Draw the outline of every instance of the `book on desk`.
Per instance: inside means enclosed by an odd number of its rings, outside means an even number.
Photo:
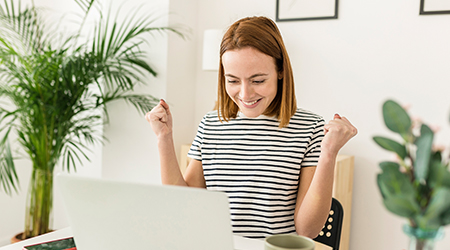
[[[64,238],[50,241],[42,242],[36,244],[24,246],[22,250],[76,250],[76,246],[73,237],[67,237],[69,238]]]

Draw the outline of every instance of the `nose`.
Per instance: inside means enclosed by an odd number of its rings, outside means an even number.
[[[247,81],[243,81],[241,85],[240,91],[239,95],[242,100],[249,101],[253,97],[254,93],[254,91],[252,85]]]

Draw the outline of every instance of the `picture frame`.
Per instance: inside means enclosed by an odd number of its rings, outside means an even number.
[[[276,0],[276,22],[293,21],[319,20],[324,19],[338,19],[338,0]]]
[[[421,0],[420,3],[420,15],[427,15],[446,14],[450,14],[450,1],[446,0]]]

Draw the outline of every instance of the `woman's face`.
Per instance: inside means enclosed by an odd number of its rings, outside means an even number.
[[[257,117],[264,113],[275,97],[277,93],[278,72],[277,72],[274,58],[263,53],[251,47],[247,47],[242,49],[226,51],[222,56],[222,62],[224,70],[226,90],[229,96],[238,106],[240,111],[247,117]]]

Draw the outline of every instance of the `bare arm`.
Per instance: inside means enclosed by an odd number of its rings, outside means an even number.
[[[325,126],[325,135],[321,145],[321,153],[317,167],[310,167],[302,168],[300,175],[300,180],[295,211],[294,215],[296,228],[297,233],[314,239],[318,235],[326,220],[330,209],[334,176],[334,168],[339,150],[357,133],[356,129],[346,118],[335,115],[334,119]]]
[[[203,173],[203,169],[201,161],[196,160],[192,159],[189,164],[186,170],[185,175],[185,179],[188,185],[189,186],[193,187],[206,188],[206,184]]]
[[[157,137],[157,142],[160,159],[161,173],[161,179],[163,184],[185,186],[205,187],[202,166],[200,161],[192,160],[189,165],[186,171],[186,178],[184,178],[180,170],[176,157],[172,132],[172,118],[168,104],[162,99],[159,104],[149,112],[146,115],[146,119],[151,125],[153,130]]]

